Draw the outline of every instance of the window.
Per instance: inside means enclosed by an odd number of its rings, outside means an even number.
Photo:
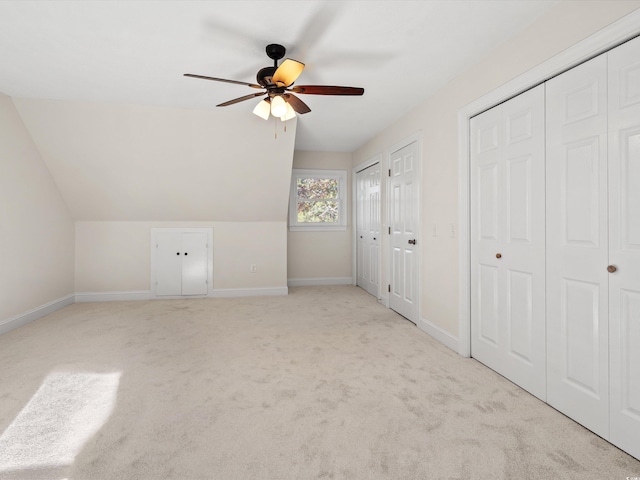
[[[346,203],[347,175],[346,171],[336,170],[308,170],[294,169],[292,177],[289,218],[289,229],[295,231],[346,230]]]

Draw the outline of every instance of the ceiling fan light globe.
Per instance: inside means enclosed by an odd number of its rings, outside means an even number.
[[[268,120],[270,114],[271,108],[270,103],[265,100],[261,100],[256,106],[253,111],[254,114],[264,119],[264,120]]]
[[[287,112],[284,116],[280,117],[281,121],[286,121],[295,118],[296,116],[295,110],[293,109],[289,103],[286,103],[287,111]]]
[[[289,86],[293,84],[302,72],[305,66],[303,63],[290,59],[286,59],[277,69],[273,75],[273,82],[278,85]]]
[[[271,115],[278,118],[282,117],[287,114],[287,104],[284,99],[280,96],[274,96],[271,101]]]

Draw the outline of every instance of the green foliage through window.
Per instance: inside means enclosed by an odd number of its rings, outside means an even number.
[[[321,231],[323,229],[340,230],[346,228],[346,211],[345,198],[347,191],[347,176],[346,171],[338,170],[316,170],[294,169],[292,178],[290,206],[290,229],[311,230]]]
[[[298,178],[297,183],[297,194],[298,200],[297,219],[299,223],[334,223],[338,222],[339,205],[337,201],[333,200],[338,198],[338,193],[339,183],[337,179],[329,178],[320,179],[318,178]]]

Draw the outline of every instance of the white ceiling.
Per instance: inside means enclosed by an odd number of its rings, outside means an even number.
[[[256,91],[247,87],[183,77],[183,72],[253,82],[258,69],[272,64],[263,49],[269,43],[281,43],[287,48],[287,56],[306,63],[306,68],[296,84],[321,84],[365,87],[364,97],[333,97],[300,95],[313,111],[299,118],[296,142],[297,150],[353,151],[446,84],[450,80],[554,6],[560,0],[322,1],[0,1],[0,92],[17,97],[138,104],[213,110],[216,104]],[[257,101],[252,100],[224,108],[249,115]]]

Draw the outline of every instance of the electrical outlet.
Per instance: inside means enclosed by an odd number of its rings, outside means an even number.
[[[251,264],[250,267],[250,273],[257,273],[257,265],[255,264]]]

